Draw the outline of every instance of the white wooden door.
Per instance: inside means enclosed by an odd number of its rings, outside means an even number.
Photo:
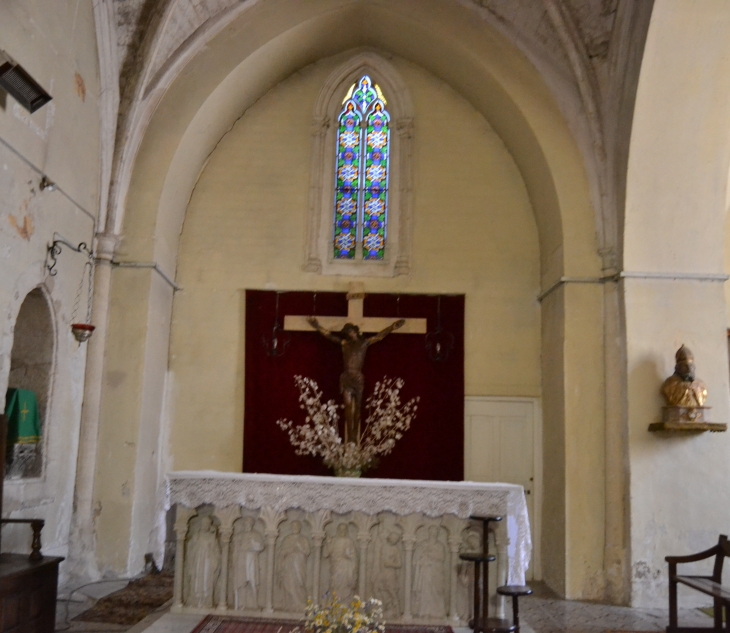
[[[528,575],[529,579],[540,579],[540,553],[539,549],[541,492],[541,430],[538,399],[521,398],[466,397],[465,402],[465,480],[484,482],[502,482],[522,485],[525,490],[530,521],[533,546],[533,555]]]

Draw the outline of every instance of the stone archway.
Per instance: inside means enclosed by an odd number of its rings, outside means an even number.
[[[348,23],[352,8],[338,6],[318,13],[298,6],[296,13],[277,11],[273,0],[268,11],[240,16],[196,55],[160,98],[142,131],[129,177],[129,192],[117,229],[123,230],[125,258],[156,262],[167,273],[177,267],[180,234],[190,196],[208,157],[239,116],[271,88],[309,64],[359,45],[375,46],[418,65],[445,81],[476,108],[500,135],[523,177],[538,228],[542,290],[558,288],[543,300],[543,381],[546,445],[554,475],[546,485],[546,516],[543,550],[551,552],[549,582],[564,594],[594,598],[600,595],[603,553],[604,523],[604,472],[586,477],[601,460],[603,449],[603,297],[598,284],[569,284],[567,278],[598,281],[601,270],[589,184],[580,150],[547,86],[536,69],[509,42],[484,23],[483,29],[473,29],[473,13],[456,2],[431,13],[424,9],[415,21],[408,2],[370,3],[363,11],[390,18],[386,30],[355,37]],[[114,511],[98,518],[100,557],[108,568],[135,570],[151,545],[159,505],[155,497],[165,474],[162,439],[165,433],[163,396],[171,386],[167,356],[173,293],[158,274],[119,270],[115,275],[112,303],[125,308],[110,313],[102,435],[125,429],[137,447],[96,480],[97,499],[115,498]],[[119,539],[130,544],[129,556],[119,556]],[[590,426],[584,424],[586,406],[593,412]],[[571,327],[583,317],[590,327]],[[566,393],[569,383],[581,396]],[[125,487],[126,495],[118,499],[118,488]],[[580,552],[571,558],[567,552],[575,548]]]

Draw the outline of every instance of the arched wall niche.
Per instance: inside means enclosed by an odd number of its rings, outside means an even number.
[[[40,477],[43,471],[44,451],[46,425],[52,400],[52,378],[54,366],[56,333],[49,299],[44,288],[40,285],[28,293],[22,303],[15,323],[8,381],[8,388],[12,388],[33,391],[37,397],[40,426],[40,442],[29,444],[17,444],[8,447],[6,478],[17,479]]]
[[[310,173],[310,190],[304,270],[309,272],[355,276],[390,276],[408,274],[411,263],[412,198],[412,151],[415,122],[412,100],[407,87],[397,71],[385,58],[373,51],[364,51],[355,53],[331,73],[324,84],[315,105],[312,122],[312,143]],[[390,178],[388,208],[386,253],[384,262],[334,261],[331,255],[331,240],[334,209],[333,200],[335,164],[334,148],[337,135],[338,117],[342,108],[343,97],[350,86],[364,75],[369,75],[375,84],[380,85],[386,98],[391,124]]]

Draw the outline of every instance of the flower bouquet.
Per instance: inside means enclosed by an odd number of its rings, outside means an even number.
[[[314,380],[297,375],[295,381],[300,393],[300,408],[307,412],[305,423],[296,427],[291,420],[281,419],[276,422],[287,434],[298,455],[321,456],[326,467],[333,468],[338,476],[358,476],[368,468],[375,465],[378,457],[390,454],[396,443],[409,428],[416,415],[419,398],[414,398],[402,405],[400,398],[400,392],[405,382],[400,378],[385,378],[375,384],[374,392],[365,400],[366,420],[358,442],[344,442],[339,430],[339,411],[342,407],[331,400],[322,403],[322,392]]]
[[[339,602],[336,595],[330,595],[323,604],[315,604],[310,598],[305,611],[305,622],[304,629],[305,633],[385,633],[385,626],[383,615],[382,602],[373,598],[363,602],[357,595],[348,604]]]

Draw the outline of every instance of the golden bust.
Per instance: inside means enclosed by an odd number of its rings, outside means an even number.
[[[707,390],[705,384],[695,377],[695,368],[694,357],[690,349],[682,345],[675,355],[675,373],[664,381],[661,390],[669,407],[683,407],[690,408],[703,407],[707,398]]]

